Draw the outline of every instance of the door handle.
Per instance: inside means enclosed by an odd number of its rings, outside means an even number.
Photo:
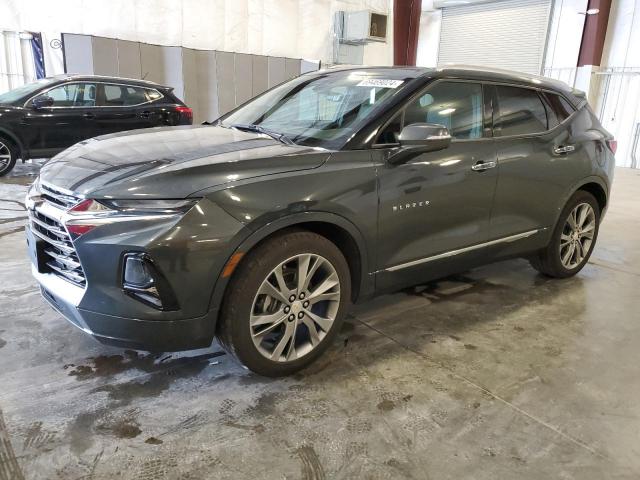
[[[491,161],[483,162],[485,161],[480,161],[476,163],[476,164],[472,166],[472,170],[477,171],[484,171],[489,169],[494,168],[498,165],[496,161]]]
[[[93,113],[87,112],[88,113],[84,113],[83,116],[86,119],[91,120],[95,118],[95,115]]]
[[[559,146],[554,148],[554,153],[559,154],[563,154],[575,151],[575,146],[573,145],[566,145],[564,146]]]

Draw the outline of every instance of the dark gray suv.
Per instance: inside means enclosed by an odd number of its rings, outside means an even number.
[[[104,343],[154,351],[172,351],[207,347],[215,337],[248,368],[267,376],[295,372],[318,357],[334,339],[349,303],[508,257],[525,256],[540,273],[564,278],[578,273],[591,254],[608,201],[613,170],[615,143],[589,108],[583,94],[559,82],[524,74],[460,67],[439,69],[381,68],[333,69],[307,74],[272,89],[219,119],[215,125],[157,128],[104,136],[77,143],[45,165],[28,194],[29,224],[27,234],[33,272],[47,301],[72,323]]]

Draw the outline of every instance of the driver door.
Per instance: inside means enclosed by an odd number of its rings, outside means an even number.
[[[74,144],[91,136],[92,122],[96,96],[96,87],[94,83],[75,82],[61,85],[41,94],[54,100],[51,106],[36,109],[32,107],[25,116],[23,122],[29,128],[25,129],[28,146],[32,157],[42,156],[47,157],[54,155]]]
[[[485,106],[481,83],[443,80],[431,84],[405,107],[379,135],[373,154],[379,166],[379,227],[377,247],[378,274],[375,281],[379,290],[395,289],[455,272],[481,250],[472,248],[488,240],[490,217],[497,180],[496,152],[490,129],[490,105]],[[448,127],[452,137],[450,146],[442,150],[416,155],[405,163],[397,165],[389,163],[387,159],[394,148],[398,148],[397,139],[402,127],[415,123],[437,123]]]

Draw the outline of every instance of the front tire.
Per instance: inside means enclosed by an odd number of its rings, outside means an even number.
[[[341,251],[330,240],[309,231],[287,231],[270,238],[248,253],[234,273],[222,307],[218,336],[223,347],[249,369],[259,374],[267,376],[281,376],[291,374],[309,365],[329,347],[338,332],[351,296],[351,281],[349,267]]]
[[[0,136],[0,176],[3,176],[7,174],[14,168],[17,158],[18,154],[18,150],[14,143],[8,139]]]
[[[600,215],[600,207],[594,196],[588,192],[579,189],[569,200],[562,211],[548,246],[536,254],[530,261],[531,265],[540,272],[545,275],[556,278],[565,278],[575,275],[582,269],[589,259],[595,245],[599,231]]]

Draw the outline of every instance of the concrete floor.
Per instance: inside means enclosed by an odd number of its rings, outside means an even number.
[[[22,231],[24,185],[37,167],[28,165],[0,183],[0,480],[43,479],[278,479],[371,478],[504,479],[508,478],[619,479],[640,478],[640,201],[640,171],[617,170],[613,198],[592,260],[579,276],[562,282],[541,277],[522,260],[503,262],[405,292],[380,298],[354,309],[332,351],[307,371],[292,378],[269,380],[247,373],[217,348],[178,355],[153,356],[101,346],[70,325],[42,301],[30,275]]]

